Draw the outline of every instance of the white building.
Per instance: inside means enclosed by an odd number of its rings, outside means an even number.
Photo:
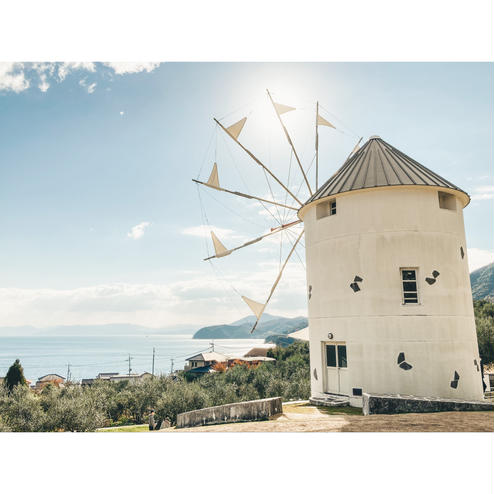
[[[375,135],[337,171],[298,212],[305,225],[310,340],[311,388],[313,397],[324,397],[326,393],[348,395],[352,405],[360,406],[362,393],[395,394],[474,400],[481,400],[483,396],[462,210],[469,202],[469,196],[457,187],[407,156]]]

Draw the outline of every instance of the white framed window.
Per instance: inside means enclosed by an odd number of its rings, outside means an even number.
[[[320,219],[329,216],[336,215],[337,210],[336,207],[336,199],[332,199],[334,200],[324,202],[320,204],[317,205],[316,211],[316,215],[317,219]]]
[[[402,288],[402,303],[407,305],[412,304],[419,304],[418,289],[418,268],[400,268],[400,276]]]

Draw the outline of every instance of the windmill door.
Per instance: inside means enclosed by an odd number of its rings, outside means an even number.
[[[347,358],[346,345],[343,341],[342,343],[324,343],[324,354],[326,366],[325,392],[339,394],[348,394],[347,387],[348,389],[347,382],[348,377],[347,372]]]

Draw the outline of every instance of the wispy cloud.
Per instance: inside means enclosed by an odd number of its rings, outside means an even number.
[[[142,72],[152,72],[161,64],[153,62],[108,62],[104,63],[84,62],[37,62],[22,63],[0,62],[0,91],[20,93],[33,86],[38,88],[42,92],[47,92],[52,85],[62,83],[70,74],[75,73],[86,76],[83,80],[87,77],[96,77],[96,72],[110,80],[116,75],[120,76]],[[92,80],[82,85],[90,94],[94,92],[97,83]]]
[[[489,200],[494,198],[494,186],[490,185],[485,185],[483,186],[479,186],[474,189],[474,191],[471,196],[472,200],[474,201]]]
[[[157,62],[105,62],[104,65],[114,70],[115,74],[120,75],[132,73],[144,72],[151,72],[161,64]]]
[[[136,240],[140,238],[144,235],[145,231],[151,224],[150,222],[146,221],[134,226],[133,226],[129,232],[127,234],[128,237],[133,239]]]

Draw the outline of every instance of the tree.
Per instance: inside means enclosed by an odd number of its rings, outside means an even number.
[[[19,359],[16,359],[9,369],[5,377],[4,383],[10,393],[16,385],[27,385],[27,383],[23,373],[23,369],[20,363]]]

